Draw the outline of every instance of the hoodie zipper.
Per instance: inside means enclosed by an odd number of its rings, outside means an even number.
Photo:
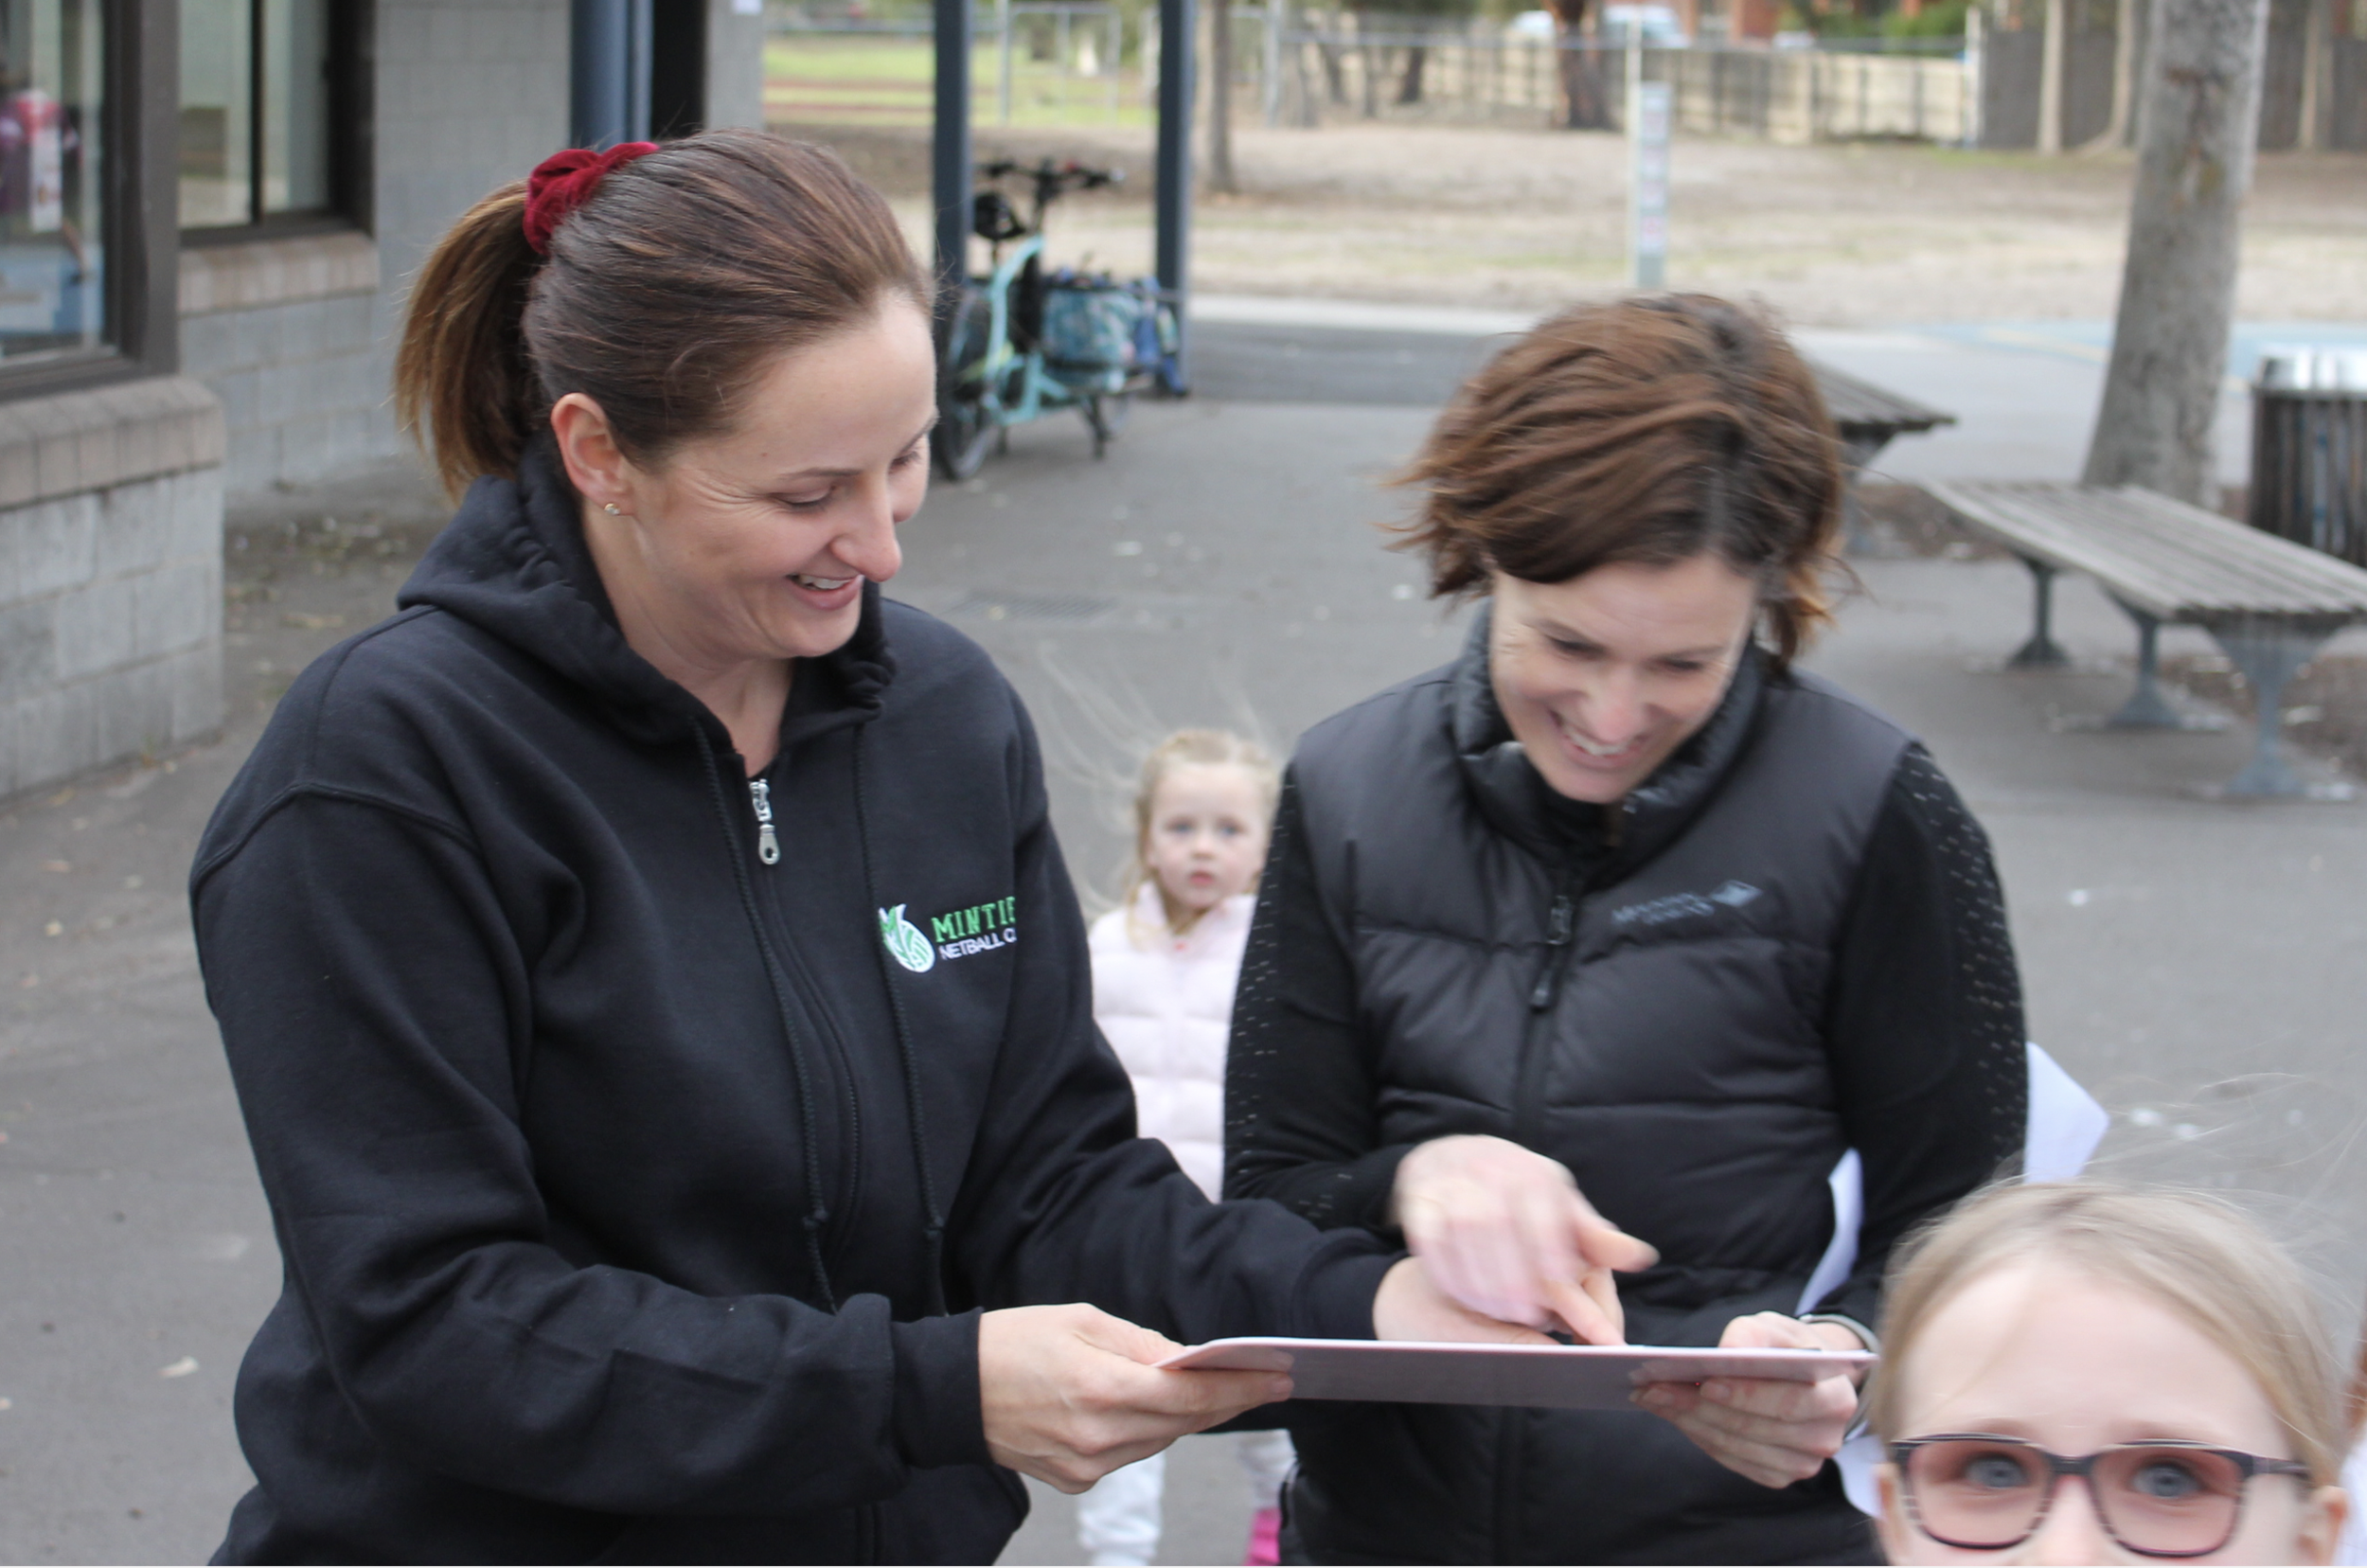
[[[759,860],[768,866],[777,864],[781,858],[773,817],[769,782],[760,777],[749,780],[753,809],[757,827]]]

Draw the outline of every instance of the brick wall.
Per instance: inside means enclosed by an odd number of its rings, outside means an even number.
[[[194,381],[175,377],[0,406],[0,797],[205,734],[222,722],[222,415],[215,398]]]

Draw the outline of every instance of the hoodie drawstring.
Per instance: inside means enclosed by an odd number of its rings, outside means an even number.
[[[803,1162],[810,1206],[803,1221],[808,1256],[825,1310],[835,1312],[837,1306],[823,1255],[822,1237],[829,1219],[823,1187],[814,1097],[809,1068],[789,1007],[781,969],[756,904],[733,814],[724,791],[714,750],[702,725],[693,725],[718,823],[723,833],[743,910],[756,941],[785,1036],[797,1087],[802,1126]]]
[[[886,993],[904,1075],[909,1104],[909,1131],[923,1205],[931,1312],[941,1315],[948,1311],[943,1281],[943,1240],[945,1226],[929,1161],[920,1074],[894,970],[884,941],[874,944],[874,953]],[[857,727],[854,741],[854,792],[858,834],[867,895],[874,909],[882,908],[872,866],[871,836],[868,830],[865,759],[868,724]]]

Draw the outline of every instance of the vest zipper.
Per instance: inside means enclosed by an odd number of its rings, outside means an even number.
[[[1552,1006],[1562,967],[1562,952],[1573,941],[1575,919],[1573,900],[1566,891],[1557,892],[1549,910],[1547,951],[1529,998],[1532,1011],[1543,1011]]]
[[[780,853],[769,796],[769,783],[760,777],[749,781],[753,809],[757,826],[759,860],[768,866],[779,863]]]
[[[1569,872],[1565,870],[1557,884],[1548,914],[1547,945],[1529,996],[1529,1012],[1523,1028],[1516,1078],[1512,1141],[1537,1150],[1542,1139],[1542,1092],[1548,1055],[1546,1048],[1551,1009],[1557,994],[1559,977],[1575,939],[1575,912]]]

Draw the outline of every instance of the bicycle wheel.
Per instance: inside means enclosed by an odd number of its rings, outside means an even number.
[[[940,472],[952,480],[966,480],[979,472],[1001,424],[989,394],[984,370],[990,347],[991,308],[984,294],[967,290],[950,323],[940,362],[937,401],[939,419],[933,437],[933,452]]]

